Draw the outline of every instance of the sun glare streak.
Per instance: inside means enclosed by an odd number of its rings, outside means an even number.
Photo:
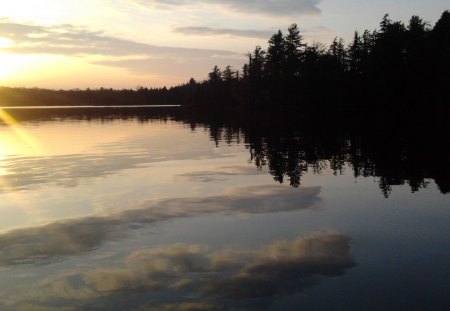
[[[4,166],[5,155],[6,151],[3,145],[5,143],[2,141],[0,141],[0,186],[4,187],[8,187],[9,186],[8,184],[3,177],[4,176],[8,174],[8,173],[5,167]]]
[[[42,155],[42,148],[40,148],[40,144],[30,135],[26,131],[21,128],[19,123],[8,113],[4,109],[0,108],[0,121],[6,124],[12,132],[14,137],[14,141],[20,143],[18,144],[23,145],[29,149],[35,154]],[[4,162],[7,158],[9,139],[0,141],[0,186],[7,188],[10,186],[7,181],[3,176],[8,175],[8,170],[4,166]]]
[[[2,176],[7,174],[7,172],[3,165],[3,161],[5,160],[5,152],[4,148],[2,144],[4,142],[0,142],[0,183],[2,183]]]
[[[19,141],[25,145],[30,149],[37,155],[43,155],[42,149],[39,143],[34,138],[21,128],[19,123],[8,113],[4,109],[0,108],[0,120],[10,127],[14,134],[18,137]]]

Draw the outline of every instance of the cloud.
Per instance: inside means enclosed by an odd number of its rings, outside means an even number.
[[[216,65],[223,67],[230,65],[235,68],[240,68],[247,59],[246,54],[224,50],[202,49],[160,46],[137,42],[108,35],[101,31],[91,31],[85,28],[67,24],[48,26],[16,23],[5,19],[0,19],[0,37],[11,43],[1,48],[2,53],[23,54],[48,54],[78,57],[92,57],[86,59],[90,64],[104,66],[121,68],[140,75],[154,75],[168,78],[172,81],[184,82],[190,77],[201,79],[206,77],[209,69]],[[173,31],[187,35],[208,36],[214,36],[221,35],[226,36],[267,39],[275,32],[271,30],[236,29],[205,27],[201,26],[195,27],[176,27]],[[323,26],[304,30],[305,37],[311,38],[332,37]],[[279,6],[281,2],[271,1],[253,1],[250,5]],[[167,5],[183,4],[183,1],[172,1]],[[239,2],[230,1],[227,5],[238,6]]]
[[[222,35],[226,36],[239,37],[245,37],[254,38],[267,39],[276,32],[273,30],[266,30],[234,29],[222,28],[200,27],[178,27],[173,29],[173,31],[179,33],[187,35],[212,36]]]
[[[182,174],[177,175],[175,179],[179,180],[193,182],[212,182],[226,180],[226,176],[248,175],[255,175],[266,174],[266,173],[253,167],[243,166],[226,166],[220,167],[210,170],[190,172]]]
[[[229,65],[240,67],[246,58],[244,54],[221,50],[182,48],[151,45],[108,36],[101,32],[95,32],[71,25],[44,26],[20,24],[0,19],[0,36],[14,42],[10,46],[3,48],[1,52],[21,54],[49,54],[79,57],[97,55],[105,56],[105,60],[88,60],[91,64],[123,68],[137,74],[146,75],[150,74],[162,76],[177,80],[184,81],[191,77],[201,78],[206,76],[207,70],[215,65],[224,66]]]
[[[7,38],[15,43],[9,47],[2,48],[2,52],[22,54],[38,54],[42,53],[47,54],[70,55],[98,55],[115,56],[148,55],[154,57],[162,56],[166,57],[171,56],[179,56],[200,58],[205,57],[212,57],[218,54],[223,55],[235,55],[235,52],[204,49],[196,49],[172,47],[157,46],[109,36],[99,31],[90,31],[84,28],[66,24],[50,26],[29,25],[16,23],[6,20],[0,20],[0,37]]]
[[[120,303],[126,298],[128,308],[148,310],[257,310],[269,305],[273,299],[298,293],[329,277],[343,276],[346,271],[356,265],[351,255],[350,238],[338,233],[318,233],[288,241],[278,241],[254,250],[228,249],[213,252],[201,245],[171,245],[135,251],[128,255],[122,267],[112,267],[95,269],[81,273],[65,274],[46,280],[31,290],[28,297],[22,297],[19,302],[50,307],[57,303],[61,305],[75,305],[82,308],[88,306],[91,310],[98,309],[116,310],[121,308]]]
[[[212,152],[207,146],[193,150],[179,146],[175,147],[171,142],[166,142],[166,147],[163,152],[129,140],[120,140],[114,145],[98,145],[99,153],[46,156],[24,157],[10,157],[2,161],[2,168],[8,173],[0,177],[0,194],[16,191],[31,189],[50,184],[66,187],[76,187],[80,181],[90,178],[96,178],[113,174],[123,170],[144,166],[163,161],[205,158],[216,158],[227,157],[226,153],[222,155]]]
[[[321,26],[318,26],[314,27],[310,27],[301,29],[301,34],[304,38],[306,40],[309,42],[328,42],[333,40],[333,39],[338,35],[330,29],[326,27]]]
[[[164,0],[129,0],[144,6],[150,6],[162,9],[172,9],[178,6],[193,6],[201,4],[205,4],[217,6],[236,12],[241,13],[262,15],[274,17],[287,16],[312,15],[316,15],[320,13],[320,9],[316,6],[320,3],[320,0],[248,0],[244,1],[238,0],[172,0],[168,1]]]
[[[99,31],[90,31],[84,28],[66,24],[50,26],[45,26],[22,24],[0,19],[0,37],[12,41],[8,46],[0,49],[3,53],[20,54],[50,54],[76,57],[97,56],[102,56],[105,60],[87,60],[92,64],[124,68],[132,72],[140,74],[150,74],[168,76],[184,81],[193,76],[197,78],[206,76],[206,70],[217,64],[221,65],[228,64],[239,66],[244,62],[245,58],[244,54],[223,50],[201,49],[160,46],[136,42],[135,41],[113,37]]]
[[[69,256],[81,254],[95,249],[108,241],[124,238],[127,231],[144,225],[176,218],[216,214],[234,215],[241,214],[259,214],[291,211],[314,208],[320,206],[321,201],[318,195],[321,189],[317,187],[305,187],[298,189],[280,186],[251,186],[247,187],[235,188],[221,195],[201,197],[172,198],[153,202],[142,202],[133,210],[129,210],[109,216],[99,217],[89,217],[53,223],[44,226],[27,228],[11,231],[0,235],[0,265],[4,267],[25,264],[35,264],[48,263]]]
[[[218,36],[218,35],[234,37],[243,37],[264,39],[268,40],[276,31],[275,29],[258,30],[244,29],[238,29],[218,28],[198,26],[193,26],[189,27],[178,27],[173,29],[173,31],[179,33],[187,35],[206,36]],[[324,39],[328,40],[328,39],[336,36],[336,34],[330,29],[326,27],[320,26],[314,27],[307,27],[305,28],[301,27],[300,32],[303,37],[309,41],[313,40],[315,41]]]
[[[198,57],[194,56],[187,58],[185,54],[178,57],[170,56],[163,58],[132,58],[116,60],[106,60],[92,61],[92,63],[98,65],[123,68],[129,70],[134,73],[141,74],[150,73],[162,76],[170,76],[179,78],[181,82],[186,82],[189,77],[194,77],[197,79],[201,79],[206,77],[208,72],[216,65],[223,68],[228,65],[232,66],[234,68],[240,68],[247,59],[246,55],[237,53],[233,55],[227,54],[222,54],[218,52],[207,57]]]

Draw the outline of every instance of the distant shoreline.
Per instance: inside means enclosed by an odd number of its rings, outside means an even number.
[[[68,109],[89,108],[161,108],[180,107],[183,105],[56,105],[34,106],[21,106],[17,105],[15,106],[0,106],[0,109],[16,110],[19,109]]]

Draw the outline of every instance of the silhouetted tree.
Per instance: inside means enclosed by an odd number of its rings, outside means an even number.
[[[303,59],[302,58],[306,44],[303,44],[303,38],[300,34],[300,31],[297,24],[293,23],[288,29],[288,32],[284,39],[285,44],[286,64],[286,74],[288,79],[300,76],[301,64]]]
[[[382,82],[381,87],[387,87],[392,88],[393,85],[396,89],[401,88],[402,77],[404,73],[405,64],[405,49],[406,29],[403,23],[390,21],[388,13],[383,18],[380,24],[380,30],[377,34],[376,39],[376,43],[374,49],[374,60],[375,64],[373,68],[376,72],[378,79],[378,83]]]
[[[265,51],[260,48],[262,47],[257,46],[252,54],[249,54],[248,74],[251,82],[259,82],[263,79],[264,75],[265,56],[266,52]]]
[[[344,45],[344,40],[341,38],[335,38],[330,46],[329,51],[329,53],[332,57],[334,62],[335,68],[334,68],[337,75],[344,72],[346,68],[346,64],[347,54]]]
[[[363,45],[361,41],[361,39],[357,31],[356,33],[355,31],[353,40],[348,49],[349,65],[349,72],[356,76],[360,75],[362,72],[363,50]]]
[[[236,72],[232,71],[231,66],[226,66],[222,73],[222,79],[224,82],[231,83],[231,81],[235,79],[235,73]]]
[[[217,67],[219,66],[214,66],[214,67],[210,73],[208,74],[209,78],[209,82],[216,84],[222,81],[222,75],[221,70]]]
[[[272,36],[268,42],[269,44],[266,55],[266,61],[265,72],[267,77],[272,81],[278,81],[282,78],[285,61],[285,43],[283,35],[280,29],[277,33]]]
[[[435,85],[440,89],[436,92],[442,97],[444,102],[450,100],[450,96],[446,90],[450,82],[449,71],[450,73],[450,11],[446,10],[442,15],[434,27],[431,34],[432,41],[433,55],[432,69],[435,76]]]

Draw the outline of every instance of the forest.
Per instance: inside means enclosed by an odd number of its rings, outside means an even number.
[[[280,30],[269,38],[267,50],[257,46],[248,56],[248,62],[239,70],[230,67],[220,68],[215,66],[204,81],[197,81],[192,78],[185,84],[169,88],[152,88],[140,87],[134,90],[130,89],[119,90],[102,88],[93,90],[55,90],[0,87],[0,105],[157,105],[174,104],[203,109],[292,108],[304,111],[380,111],[391,110],[406,111],[425,110],[437,112],[448,110],[450,75],[450,11],[445,11],[434,26],[417,16],[412,16],[408,23],[391,20],[387,13],[382,19],[378,29],[360,32],[356,31],[350,43],[346,44],[342,38],[335,38],[329,46],[322,43],[306,43],[297,24],[290,25],[285,34]]]

